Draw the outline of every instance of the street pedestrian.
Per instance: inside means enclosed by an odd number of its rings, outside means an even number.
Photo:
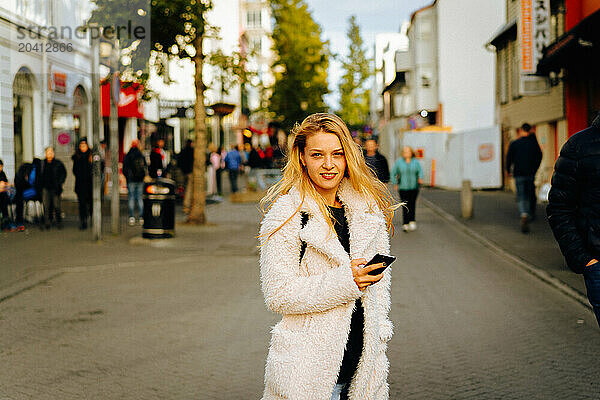
[[[217,192],[218,196],[222,196],[223,193],[222,188],[222,174],[225,169],[225,163],[224,159],[227,153],[220,145],[217,150],[218,159],[215,160],[218,161],[218,166],[215,171],[216,179]]]
[[[16,231],[25,231],[24,220],[24,209],[25,203],[30,201],[37,202],[42,202],[42,190],[41,175],[42,163],[39,158],[34,158],[31,163],[25,163],[20,166],[15,176],[15,186],[16,192],[14,201],[16,214]],[[37,215],[34,219],[37,219]]]
[[[164,139],[158,139],[154,147],[151,152],[150,157],[149,176],[152,178],[165,177],[168,163],[167,155],[164,149],[165,142]]]
[[[132,226],[136,224],[135,212],[136,204],[139,212],[138,223],[143,226],[143,201],[142,196],[144,188],[144,181],[146,177],[147,165],[146,160],[140,149],[138,140],[132,140],[130,148],[123,161],[123,168],[122,170],[127,182],[128,196],[129,225]]]
[[[419,188],[422,183],[423,172],[419,161],[415,158],[415,154],[413,150],[410,146],[405,146],[402,151],[402,157],[396,161],[392,170],[392,176],[391,180],[394,184],[394,188],[399,194],[400,198],[404,204],[403,209],[403,232],[413,231],[417,229],[416,218],[416,202],[419,192]]]
[[[547,208],[548,221],[568,266],[576,273],[583,274],[589,300],[592,306],[599,325],[600,325],[600,258],[600,204],[597,200],[600,196],[600,154],[596,145],[600,136],[600,113],[590,127],[571,136],[562,148],[556,163]]]
[[[263,160],[260,156],[259,152],[256,147],[251,147],[248,158],[248,166],[250,169],[249,174],[249,182],[251,187],[258,188],[263,191],[265,188],[264,182],[259,178],[258,171],[259,168],[262,168],[263,164]]]
[[[266,362],[263,400],[300,399],[314,400],[321,399],[366,399],[379,400],[388,399],[388,362],[385,352],[394,327],[389,319],[391,272],[389,268],[376,276],[367,274],[383,264],[363,267],[376,253],[389,254],[389,240],[388,233],[396,206],[386,187],[369,172],[359,147],[353,143],[349,130],[340,118],[331,114],[313,114],[293,129],[294,139],[281,180],[269,189],[261,204],[264,208],[270,205],[260,227],[260,259],[262,288],[267,307],[283,317],[272,329],[271,344]]]
[[[0,158],[0,214],[2,214],[0,221],[0,229],[5,230],[12,230],[15,228],[12,224],[8,210],[8,206],[10,202],[9,189],[10,191],[11,186],[8,181],[6,174],[3,170],[4,166],[3,162]]]
[[[45,150],[45,158],[42,164],[42,177],[41,181],[42,193],[42,201],[44,209],[42,228],[50,229],[52,219],[58,229],[62,229],[61,195],[63,190],[63,185],[66,179],[67,173],[64,165],[60,160],[56,159],[53,147],[47,147]]]
[[[100,141],[100,146],[99,153],[101,161],[100,160],[101,170],[101,205],[104,201],[104,197],[106,192],[107,187],[107,183],[106,178],[108,174],[109,177],[111,172],[110,161],[110,153],[107,149],[107,143],[105,139]]]
[[[378,152],[378,144],[375,138],[371,137],[366,140],[365,143],[364,155],[366,164],[373,170],[379,180],[384,183],[388,183],[390,179],[389,166],[386,157]]]
[[[238,175],[242,162],[241,157],[236,145],[232,145],[230,150],[227,154],[224,159],[226,168],[228,171],[232,193],[236,193],[238,190],[238,185],[237,183]]]
[[[535,219],[536,201],[535,176],[542,159],[542,152],[537,140],[535,133],[532,129],[531,125],[524,123],[518,130],[519,138],[511,142],[508,149],[506,157],[506,169],[509,176],[514,176],[517,195],[517,201],[520,214],[520,226],[523,233],[529,232],[529,222]]]
[[[217,182],[217,171],[220,167],[220,156],[217,151],[217,147],[212,142],[208,146],[209,153],[207,163],[207,173],[208,177],[207,190],[207,194],[210,198],[218,195]]]
[[[183,210],[185,214],[189,214],[191,209],[192,191],[192,176],[194,160],[194,147],[192,139],[187,139],[184,147],[179,154],[177,161],[179,169],[181,170],[185,178],[185,187],[183,205]]]
[[[86,137],[80,139],[75,153],[72,157],[73,165],[72,170],[75,177],[75,191],[77,195],[79,207],[80,230],[84,230],[88,227],[87,223],[88,217],[92,215],[92,190],[93,186],[92,167],[92,153],[88,145]]]

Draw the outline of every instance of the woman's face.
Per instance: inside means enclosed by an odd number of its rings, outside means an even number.
[[[330,133],[319,132],[308,137],[304,152],[301,156],[301,160],[306,167],[308,174],[316,189],[320,194],[325,195],[332,192],[336,192],[339,185],[344,176],[346,168],[346,161],[344,151],[337,135]]]
[[[79,147],[80,151],[85,153],[86,151],[87,153],[88,147],[88,146],[86,142],[81,142],[79,145]]]
[[[402,153],[403,158],[412,158],[412,151],[410,147],[404,147]]]

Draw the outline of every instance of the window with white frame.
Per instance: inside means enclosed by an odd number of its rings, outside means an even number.
[[[257,56],[261,53],[262,49],[262,38],[259,36],[252,36],[249,41],[249,45],[250,51],[254,52]]]
[[[261,10],[251,10],[247,12],[246,17],[247,27],[250,28],[257,28],[261,26]]]

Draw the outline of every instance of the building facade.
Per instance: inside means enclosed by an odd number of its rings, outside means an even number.
[[[494,118],[495,58],[485,48],[483,44],[503,20],[503,6],[494,0],[437,0],[413,13],[407,31],[409,45],[407,50],[397,51],[393,60],[395,67],[395,78],[383,88],[384,142],[389,144],[388,154],[396,158],[400,155],[400,146],[409,145],[415,147],[425,171],[427,183],[451,188],[460,187],[462,179],[471,179],[475,187],[496,187],[500,185],[500,164],[499,131]]]
[[[56,149],[56,156],[68,166],[78,138],[91,136],[91,65],[89,40],[86,34],[76,29],[84,25],[90,13],[90,6],[88,1],[28,0],[9,0],[0,3],[0,157],[4,163],[4,169],[11,181],[14,177],[15,172],[22,163],[31,162],[34,157],[43,157],[45,147],[53,145]],[[72,186],[69,179],[65,188]]]
[[[598,73],[598,67],[600,60],[600,31],[597,27],[600,22],[600,1],[594,0],[564,0],[564,28],[557,33],[565,31],[544,49],[543,56],[537,66],[538,75],[549,76],[551,84],[562,84],[564,88],[564,106],[567,123],[567,131],[568,137],[589,126],[600,110],[600,77]]]
[[[532,25],[530,19],[533,12],[538,12],[532,8],[542,4],[543,8],[540,12],[540,21],[547,20],[546,24],[542,27],[547,37],[539,45],[541,49],[562,36],[565,29],[565,0],[548,0],[539,2],[506,0],[505,5],[506,20],[489,42],[489,46],[496,52],[496,116],[502,132],[503,161],[509,144],[517,137],[517,130],[524,122],[533,126],[543,153],[543,159],[536,178],[537,187],[550,182],[554,164],[560,149],[568,137],[568,127],[564,101],[565,85],[561,79],[552,81],[546,77],[536,75],[535,69],[540,59],[529,51],[532,40],[526,28]],[[503,167],[503,179],[505,187],[513,186]]]
[[[269,88],[274,84],[274,77],[271,71],[271,67],[274,61],[273,46],[271,36],[273,28],[270,5],[268,1],[260,0],[242,0],[240,4],[242,23],[240,35],[240,46],[242,53],[247,56],[246,69],[253,74],[251,81],[242,88],[242,96],[241,101],[243,113],[246,117],[248,126],[258,132],[267,132],[269,120],[266,110],[271,92]],[[255,140],[258,140],[258,136],[254,135]]]

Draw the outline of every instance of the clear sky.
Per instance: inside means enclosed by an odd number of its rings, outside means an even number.
[[[349,23],[348,21],[351,15],[356,15],[364,42],[372,56],[375,40],[375,35],[379,33],[398,32],[403,21],[409,20],[412,12],[424,6],[431,4],[434,0],[306,0],[312,13],[313,18],[321,25],[323,33],[322,38],[330,41],[330,51],[341,56],[346,55],[348,46],[346,35]],[[326,98],[326,103],[335,110],[339,101],[337,90],[338,81],[342,73],[339,61],[330,59],[329,80],[329,86],[331,93]]]

